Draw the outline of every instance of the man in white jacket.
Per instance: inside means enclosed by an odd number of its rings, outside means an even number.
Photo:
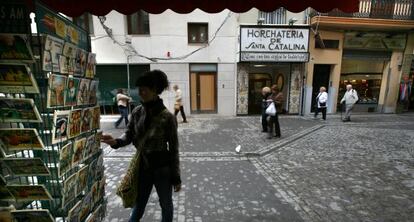
[[[183,118],[183,123],[187,123],[186,116],[185,114],[183,105],[184,105],[182,93],[183,92],[179,89],[178,85],[174,85],[173,88],[173,89],[175,92],[175,96],[174,113],[176,117],[179,111],[180,113],[181,111],[182,120]]]
[[[323,120],[326,120],[327,103],[328,97],[328,93],[326,92],[326,88],[322,86],[321,88],[320,86],[320,91],[316,98],[317,105],[317,109],[315,111],[314,118],[316,118],[317,117],[319,112],[322,112],[322,116]]]
[[[350,120],[351,113],[355,103],[359,100],[357,92],[352,87],[350,84],[346,86],[347,91],[345,93],[341,101],[341,104],[345,102],[346,110],[345,114],[345,118],[342,120],[345,122]]]

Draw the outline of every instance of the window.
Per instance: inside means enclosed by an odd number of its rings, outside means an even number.
[[[127,16],[128,34],[150,34],[149,21],[149,14],[146,12],[142,10]]]
[[[88,13],[84,13],[84,14],[78,17],[74,17],[73,20],[73,21],[75,24],[89,32],[89,34],[93,34],[94,32],[93,26],[93,22],[91,14]]]
[[[324,39],[323,41],[323,45],[322,45],[320,40],[319,42],[316,38],[315,41],[315,48],[321,48],[334,49],[338,49],[339,47],[339,40],[332,40]]]
[[[208,23],[188,23],[188,43],[207,43],[208,41]]]
[[[263,24],[286,24],[286,9],[282,8],[280,8],[272,12],[265,12],[259,11],[259,20],[263,21]]]

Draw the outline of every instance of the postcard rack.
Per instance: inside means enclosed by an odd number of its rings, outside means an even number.
[[[90,40],[86,31],[75,25],[68,19],[36,2],[36,18],[37,34],[32,36],[30,28],[30,17],[23,3],[4,3],[10,13],[17,8],[24,10],[26,17],[22,19],[21,30],[7,32],[0,30],[0,50],[1,55],[0,64],[0,127],[1,140],[0,157],[1,174],[0,183],[0,206],[9,211],[10,217],[18,221],[22,218],[41,217],[46,221],[101,221],[106,214],[105,183],[103,156],[100,144],[102,133],[99,129],[100,111],[96,94],[99,82],[95,75],[95,54],[90,52]],[[9,42],[14,42],[8,47],[1,47]]]

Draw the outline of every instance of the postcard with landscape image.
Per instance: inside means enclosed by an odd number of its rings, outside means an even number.
[[[6,149],[5,152],[8,153],[16,152],[26,150],[44,150],[44,145],[37,131],[37,129],[33,128],[0,128],[0,140]]]
[[[69,117],[70,111],[68,110],[58,110],[54,112],[53,124],[52,137],[52,144],[55,144],[59,142],[63,142],[67,140],[68,138],[68,129]]]
[[[76,106],[77,104],[77,93],[79,88],[80,80],[79,78],[69,77],[68,77],[67,81],[67,85],[65,91],[65,106]]]
[[[39,89],[37,83],[32,74],[28,66],[21,64],[0,64],[0,92],[7,93],[39,93]]]
[[[59,160],[58,176],[60,177],[64,175],[65,173],[71,169],[72,156],[73,150],[73,144],[70,142],[62,147],[60,151]]]
[[[69,133],[69,138],[73,138],[79,135],[80,135],[81,125],[81,119],[82,109],[77,109],[75,110],[71,110],[69,116],[69,128],[68,135]]]
[[[48,89],[47,106],[49,108],[59,106],[64,106],[64,96],[66,84],[67,76],[53,74],[49,76],[49,85]]]
[[[69,177],[66,178],[63,183],[63,190],[62,194],[63,198],[63,202],[62,206],[64,207],[76,197],[76,187],[77,177],[77,173],[75,173]]]
[[[76,184],[77,184],[76,190],[76,194],[79,195],[86,189],[88,180],[88,165],[84,165],[77,173],[77,180]]]
[[[0,98],[0,122],[43,122],[37,108],[34,103],[33,99],[8,98]]]
[[[50,194],[47,190],[44,185],[8,185],[6,186],[14,197],[15,197],[16,201],[23,201],[42,200],[51,200],[52,198]]]
[[[99,129],[100,127],[100,107],[98,106],[96,106],[92,108],[92,116],[91,125],[91,129]]]
[[[34,60],[32,52],[27,39],[27,35],[21,34],[0,34],[0,60],[17,61],[34,62]]]
[[[6,158],[2,160],[3,162],[10,170],[15,176],[49,176],[50,172],[41,158]]]

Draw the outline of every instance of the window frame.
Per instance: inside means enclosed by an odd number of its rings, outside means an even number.
[[[209,23],[207,22],[188,22],[187,25],[187,40],[188,44],[207,44],[209,41]],[[193,42],[195,41],[191,41],[190,34],[190,26],[192,26],[193,25],[198,25],[198,28],[205,24],[206,28],[206,40],[203,42],[200,41],[200,40]],[[200,31],[199,33],[198,31],[198,39],[199,37]]]
[[[125,16],[126,22],[126,31],[128,35],[143,36],[149,36],[151,32],[150,25],[149,17],[149,13],[146,12],[142,10],[140,10],[136,12]],[[142,12],[146,13],[146,14],[148,18],[148,33],[145,33],[145,24],[142,24],[142,28],[143,32],[141,33],[139,32],[139,28],[137,28],[138,32],[133,32],[132,28],[132,24],[131,23],[132,19],[131,16],[138,13],[144,13]],[[139,19],[138,22],[136,23],[139,23]],[[139,15],[138,18],[140,17]]]
[[[80,16],[72,18],[73,23],[80,27],[88,32],[89,35],[94,35],[94,33],[93,18],[92,14],[86,12]],[[79,18],[81,18],[81,16],[84,22],[85,28],[83,26],[79,25]]]

